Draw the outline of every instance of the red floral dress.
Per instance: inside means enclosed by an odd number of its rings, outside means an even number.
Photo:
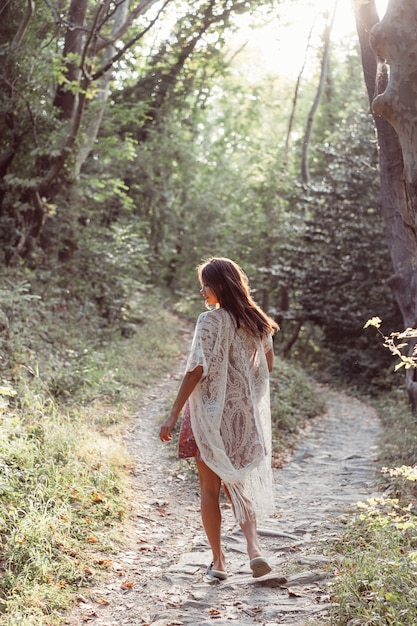
[[[201,460],[201,456],[193,434],[191,423],[189,402],[187,399],[184,409],[180,429],[178,444],[178,458],[190,458],[194,457]]]

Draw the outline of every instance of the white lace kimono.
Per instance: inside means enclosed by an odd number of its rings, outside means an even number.
[[[231,314],[220,308],[215,310],[202,313],[198,318],[186,370],[193,371],[198,365],[203,367],[202,377],[190,397],[191,425],[202,459],[223,481],[231,497],[236,519],[240,522],[270,513],[273,507],[271,458],[271,431],[269,373],[265,354],[272,348],[272,336],[268,334],[262,340],[249,335],[243,328],[237,329]]]

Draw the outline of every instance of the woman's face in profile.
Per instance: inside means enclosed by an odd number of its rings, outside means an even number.
[[[217,296],[213,290],[207,285],[203,283],[201,286],[200,291],[205,300],[206,305],[214,305],[219,304],[219,301]]]

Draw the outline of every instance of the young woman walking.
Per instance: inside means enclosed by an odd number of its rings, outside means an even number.
[[[195,457],[199,475],[201,494],[201,518],[214,557],[206,573],[220,579],[227,578],[225,555],[221,543],[221,517],[219,498],[222,485],[231,502],[235,517],[245,535],[250,565],[254,578],[271,572],[271,567],[262,555],[256,528],[257,517],[270,513],[273,506],[271,456],[271,423],[269,397],[269,374],[273,367],[274,356],[272,336],[279,327],[252,299],[247,276],[235,262],[227,258],[213,257],[198,267],[202,295],[209,310],[201,314],[198,319],[184,377],[170,413],[160,428],[160,441],[170,441],[181,410],[185,407],[179,438],[179,458]]]

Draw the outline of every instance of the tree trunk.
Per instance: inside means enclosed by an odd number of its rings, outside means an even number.
[[[34,0],[27,0],[27,7],[25,13],[13,40],[11,47],[11,50],[15,53],[21,43],[27,29],[32,16],[35,9],[35,4]]]
[[[88,4],[88,0],[72,0],[69,11],[68,18],[69,25],[66,31],[64,47],[64,58],[70,58],[66,65],[65,82],[58,86],[54,102],[54,105],[60,109],[60,115],[62,119],[71,119],[73,114],[76,100],[76,94],[68,85],[74,85],[78,83],[80,75],[80,62],[83,45],[84,35],[84,26]],[[79,58],[77,62],[77,55]],[[76,55],[74,59],[73,55]]]
[[[97,107],[94,107],[94,116],[90,118],[86,129],[85,136],[75,156],[74,173],[74,178],[76,181],[80,174],[82,166],[88,157],[97,138],[110,92],[110,83],[112,76],[112,71],[108,70],[104,75],[101,80],[96,101]],[[129,0],[123,0],[118,6],[115,12],[112,33],[112,37],[119,32],[126,21],[129,8]],[[104,50],[104,56],[103,65],[107,65],[115,54],[116,50],[115,46],[111,44]]]
[[[381,186],[380,199],[381,212],[384,219],[394,273],[388,282],[394,293],[403,317],[405,327],[417,327],[417,233],[415,215],[417,196],[417,113],[414,93],[417,88],[417,73],[415,61],[412,68],[412,55],[417,55],[416,20],[414,0],[391,0],[386,16],[379,22],[374,0],[359,6],[356,13],[356,24],[360,42],[364,75],[378,135]],[[417,383],[415,379],[416,372],[410,368],[407,372],[406,384],[411,404],[417,409]],[[390,63],[390,75],[389,80],[385,59]],[[401,7],[404,12],[401,17]]]
[[[301,164],[301,173],[304,186],[308,185],[310,179],[309,168],[309,160],[308,155],[314,119],[325,87],[328,70],[330,47],[330,38],[334,20],[338,0],[334,0],[333,16],[328,15],[323,37],[323,48],[319,83],[314,100],[309,113],[303,142]]]
[[[389,121],[396,131],[400,140],[404,161],[405,182],[408,188],[412,221],[414,226],[417,206],[417,103],[416,99],[417,79],[417,13],[415,0],[391,0],[384,18],[372,28],[370,42],[372,47],[379,56],[387,61],[390,67],[390,77],[385,91],[377,96],[373,102],[373,110],[379,115]]]

